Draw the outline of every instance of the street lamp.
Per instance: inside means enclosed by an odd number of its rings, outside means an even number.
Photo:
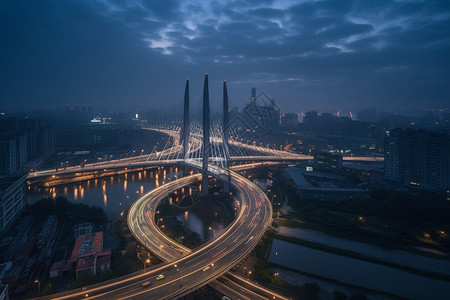
[[[159,226],[159,222],[164,220],[162,219],[164,218],[161,218],[157,220],[157,226]]]
[[[37,278],[34,282],[34,283],[38,283],[38,289],[39,295],[40,297],[40,292],[41,290],[40,286],[40,282]]]
[[[208,228],[208,229],[213,231],[213,236],[215,236],[215,230],[211,227]]]
[[[146,271],[146,267],[149,262],[150,264],[150,259],[146,259],[144,263],[144,271]]]

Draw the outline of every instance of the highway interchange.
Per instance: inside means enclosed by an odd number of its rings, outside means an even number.
[[[54,295],[59,299],[78,299],[82,298],[97,299],[169,299],[181,297],[211,282],[212,286],[225,291],[241,299],[266,299],[275,297],[279,299],[283,297],[249,282],[237,284],[244,279],[229,278],[234,275],[229,274],[218,281],[213,281],[225,273],[245,257],[256,245],[270,223],[272,216],[272,209],[269,201],[266,196],[257,186],[238,174],[230,171],[231,184],[237,192],[241,207],[235,220],[222,232],[204,244],[192,251],[176,243],[163,234],[158,228],[154,216],[159,202],[169,193],[201,179],[201,174],[190,175],[165,184],[149,192],[134,203],[129,212],[128,221],[130,229],[142,245],[166,262],[149,269],[145,272],[136,273],[132,276],[117,279],[97,286],[89,287],[69,293]],[[220,179],[227,179],[228,171],[215,166],[211,166],[209,172]],[[164,274],[164,279],[156,280],[159,274]],[[151,281],[150,285],[143,288],[143,284]]]
[[[93,299],[169,299],[182,297],[207,284],[224,293],[238,299],[287,299],[228,271],[252,251],[272,220],[272,208],[265,194],[254,184],[233,171],[210,164],[208,170],[209,174],[223,181],[229,180],[241,205],[235,220],[224,230],[200,246],[192,250],[172,240],[160,231],[155,221],[155,213],[158,205],[167,194],[201,180],[202,174],[190,175],[165,184],[151,191],[136,201],[130,209],[128,216],[128,225],[135,238],[151,252],[166,262],[148,269],[146,272],[138,272],[100,284],[50,296],[49,298],[68,299],[88,298]],[[114,169],[184,164],[194,169],[200,170],[200,160],[195,158],[178,158],[181,149],[179,143],[173,142],[168,149],[146,155],[127,157],[120,159],[77,166],[55,171],[51,170],[30,173],[28,179],[51,178],[58,181],[58,176],[83,175],[82,173],[104,171]],[[310,156],[295,154],[237,142],[231,142],[238,146],[251,149],[265,154],[267,156],[254,156],[232,157],[233,161],[256,161],[252,164],[231,166],[230,169],[237,171],[262,166],[290,161],[311,160]],[[178,133],[171,130],[159,129],[159,131],[172,136],[175,142]],[[192,145],[195,151],[199,150],[200,139],[194,137]],[[164,279],[156,280],[160,274],[164,275]],[[363,160],[367,159],[355,157],[351,160]],[[211,163],[218,159],[210,158]]]

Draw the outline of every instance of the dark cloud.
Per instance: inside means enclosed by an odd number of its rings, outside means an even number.
[[[277,99],[281,107],[298,110],[312,108],[309,103],[315,103],[318,108],[363,107],[400,107],[404,105],[448,107],[449,89],[447,82],[450,75],[450,4],[446,1],[375,1],[356,0],[302,1],[181,1],[45,0],[37,1],[5,0],[0,5],[0,33],[5,42],[1,49],[0,97],[10,104],[25,105],[61,105],[65,103],[79,103],[146,106],[177,103],[181,100],[184,78],[189,77],[198,81],[198,87],[191,88],[200,95],[201,77],[206,70],[211,74],[212,86],[219,88],[222,79],[228,79],[232,102],[239,105],[248,95],[251,87],[266,91]]]

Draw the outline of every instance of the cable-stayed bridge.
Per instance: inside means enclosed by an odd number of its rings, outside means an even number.
[[[98,299],[169,299],[182,297],[203,286],[209,284],[229,295],[243,299],[287,299],[280,295],[227,272],[251,252],[272,221],[272,209],[271,204],[265,193],[254,184],[234,171],[253,167],[262,163],[275,164],[283,162],[309,160],[313,157],[268,148],[255,142],[245,144],[239,130],[231,125],[228,118],[228,97],[226,81],[223,85],[223,119],[210,125],[208,76],[206,73],[203,94],[203,123],[189,121],[189,79],[186,83],[184,102],[184,118],[182,124],[176,124],[147,127],[146,130],[164,134],[167,138],[161,140],[161,144],[155,145],[149,153],[145,153],[145,149],[132,149],[118,159],[66,168],[62,170],[52,170],[30,173],[29,180],[45,177],[55,178],[69,174],[80,174],[101,170],[131,168],[140,166],[183,165],[198,171],[198,174],[189,175],[157,187],[136,201],[130,208],[127,220],[129,228],[138,241],[151,252],[166,262],[142,272],[135,273],[100,284],[51,296],[60,299],[76,299],[83,297]],[[234,221],[219,234],[195,249],[190,249],[164,235],[155,222],[156,208],[168,193],[202,180],[201,191],[204,196],[208,197],[208,179],[211,175],[224,183],[225,193],[231,187],[240,204],[240,208]],[[254,162],[250,164],[231,165],[235,162]],[[151,287],[142,288],[150,279]],[[164,275],[163,280],[155,280],[159,275]],[[215,281],[225,274],[227,279]]]

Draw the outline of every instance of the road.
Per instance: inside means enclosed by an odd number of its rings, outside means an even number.
[[[129,213],[129,220],[135,220],[146,214],[149,217],[139,220],[143,238],[140,242],[147,245],[147,249],[165,261],[172,261],[181,257],[187,253],[192,253],[190,249],[168,238],[158,227],[154,220],[160,217],[155,214],[157,207],[166,194],[182,187],[200,180],[202,175],[196,174],[179,180],[178,184],[170,183],[165,188],[161,187],[160,191],[154,191],[145,195],[140,202],[135,205]],[[284,297],[273,292],[258,285],[253,284],[246,279],[235,275],[230,272],[226,274],[227,278],[223,277],[209,284],[212,287],[233,299],[266,299],[276,297],[276,299],[284,299]],[[280,164],[272,162],[262,163],[256,163],[233,166],[233,170],[242,170]]]
[[[63,295],[52,295],[60,299],[78,299],[87,295],[90,299],[101,299],[105,298],[118,299],[167,299],[176,298],[187,294],[212,281],[226,272],[246,256],[256,245],[270,223],[272,216],[272,210],[269,201],[263,192],[255,185],[238,174],[231,171],[231,185],[237,190],[241,203],[241,208],[236,218],[224,232],[188,254],[184,252],[182,257],[150,269],[146,272],[137,274],[127,278],[120,278],[98,286],[76,291],[71,294]],[[130,228],[142,244],[152,249],[155,254],[163,256],[164,244],[154,244],[151,227],[155,226],[153,218],[148,209],[153,209],[157,207],[148,207],[152,201],[144,201],[146,197],[160,198],[170,190],[180,188],[191,182],[199,180],[201,175],[196,174],[171,182],[152,191],[135,203],[130,210]],[[214,166],[210,172],[219,177],[228,172]],[[152,285],[142,289],[142,284],[150,280]],[[155,280],[160,273],[166,277],[161,280]]]
[[[209,243],[173,262],[172,265],[176,265],[180,273],[185,272],[184,268],[188,268],[192,275],[188,278],[180,274],[188,292],[206,284],[224,273],[248,254],[254,248],[255,244],[264,233],[271,220],[272,212],[270,204],[264,193],[252,183],[236,173],[231,172],[231,183],[239,193],[241,201],[241,208],[235,221],[221,234],[212,239]],[[143,245],[146,245],[148,249],[165,260],[173,260],[191,250],[175,243],[159,231],[152,215],[155,211],[159,201],[148,201],[144,198],[130,209],[129,216],[129,226],[133,233]],[[165,185],[165,189],[151,193],[147,196],[162,199],[165,194],[174,189],[178,189],[200,179],[202,175],[196,174]],[[227,173],[216,167],[211,167],[209,171],[219,177]],[[178,296],[184,295],[183,286],[179,287]],[[186,257],[190,257],[186,265],[180,263],[186,261]],[[189,279],[194,277],[194,281],[190,283]],[[193,265],[195,269],[189,269]],[[192,288],[187,286],[192,284]]]

